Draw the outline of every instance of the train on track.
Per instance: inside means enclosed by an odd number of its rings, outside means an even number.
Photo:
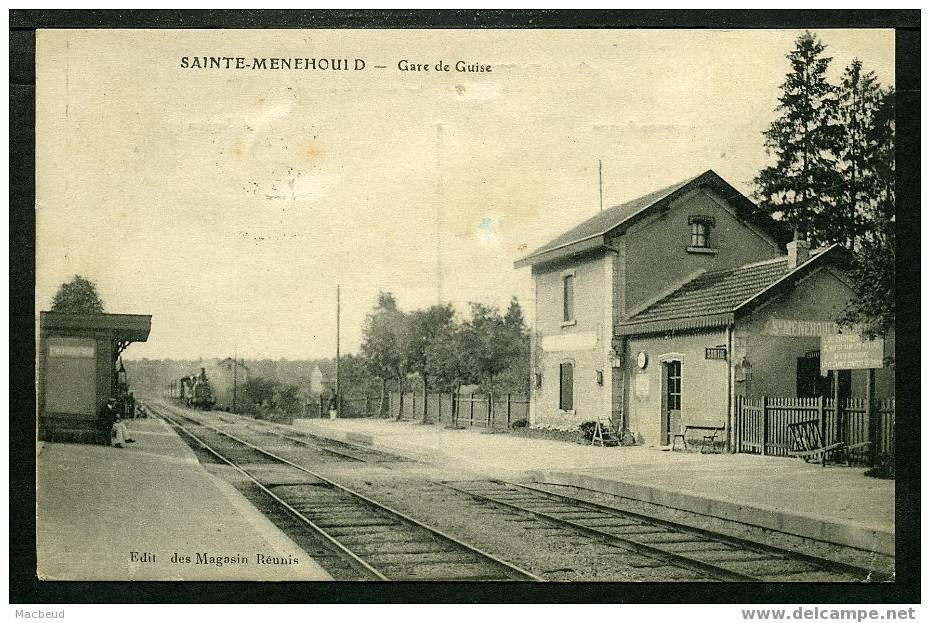
[[[167,384],[164,390],[163,397],[189,407],[207,410],[213,409],[216,402],[213,390],[204,368],[200,368],[200,373],[173,380]]]

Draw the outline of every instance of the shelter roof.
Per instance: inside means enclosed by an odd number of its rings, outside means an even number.
[[[40,315],[40,329],[42,333],[53,332],[79,333],[84,332],[109,332],[115,340],[130,342],[145,342],[150,334],[152,315],[120,314],[73,314],[58,312],[42,311]]]

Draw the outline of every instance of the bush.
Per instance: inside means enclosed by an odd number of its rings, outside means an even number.
[[[864,473],[867,476],[884,479],[895,479],[895,464],[894,457],[887,453],[881,453],[876,457],[877,461],[877,465]]]
[[[527,428],[529,425],[528,419],[524,418],[523,419],[519,419],[511,423],[511,428],[514,429]]]

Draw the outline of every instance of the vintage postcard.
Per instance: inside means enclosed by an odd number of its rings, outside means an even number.
[[[37,576],[43,580],[164,580],[508,582],[889,582],[895,580],[895,32],[873,29],[747,30],[248,30],[40,29],[36,33]]]

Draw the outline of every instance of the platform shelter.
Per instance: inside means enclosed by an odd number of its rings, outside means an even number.
[[[146,342],[151,328],[151,315],[107,314],[72,314],[56,312],[40,312],[37,390],[38,426],[39,439],[54,441],[73,441],[87,443],[107,443],[109,439],[109,416],[106,408],[108,399],[116,396],[118,385],[117,363],[121,354],[131,342]]]

